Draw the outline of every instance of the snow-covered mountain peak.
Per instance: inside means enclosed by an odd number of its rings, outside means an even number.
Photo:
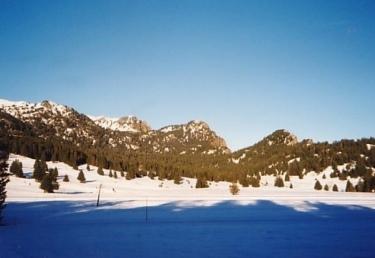
[[[89,118],[93,120],[95,123],[103,128],[108,129],[125,132],[147,132],[151,130],[151,128],[145,121],[141,120],[134,116],[127,116],[119,118],[113,118],[101,116],[97,117],[93,116],[89,116]]]
[[[24,106],[30,103],[23,101],[12,101],[4,99],[0,99],[0,107],[17,106]]]
[[[8,113],[18,118],[28,118],[37,116],[37,114],[44,113],[59,114],[63,116],[66,116],[74,110],[66,106],[55,103],[51,101],[47,100],[37,103],[33,103],[22,101],[11,101],[3,99],[0,99],[0,108],[1,108]]]

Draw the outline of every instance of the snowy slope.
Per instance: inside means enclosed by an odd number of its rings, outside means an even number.
[[[277,188],[265,183],[275,180],[271,177],[264,177],[260,188],[242,188],[239,195],[233,196],[228,193],[229,183],[212,183],[209,189],[194,189],[195,179],[184,179],[182,185],[176,185],[169,181],[163,181],[141,178],[129,181],[121,177],[116,179],[105,176],[99,176],[93,166],[89,172],[82,165],[88,183],[81,184],[76,179],[78,172],[65,164],[48,162],[48,167],[58,167],[60,188],[56,193],[45,195],[33,179],[12,177],[7,187],[8,195],[4,221],[6,226],[0,228],[0,258],[37,257],[133,257],[142,258],[187,257],[231,258],[264,257],[312,257],[316,258],[333,257],[349,258],[354,257],[373,258],[372,246],[375,235],[375,199],[371,193],[326,192],[312,190],[316,176],[312,173],[302,180],[291,177],[295,189]],[[35,160],[11,154],[10,161],[18,159],[22,162],[26,176],[30,176]],[[96,207],[97,191],[101,183],[103,188],[100,206]],[[342,191],[344,182],[327,179],[328,183],[337,183]],[[69,176],[71,182],[61,182],[64,174]],[[322,185],[326,182],[320,178]]]
[[[59,162],[47,162],[49,168],[57,168],[59,172],[59,176],[58,181],[60,185],[60,189],[51,194],[44,193],[39,187],[39,183],[30,178],[18,178],[11,175],[11,180],[7,187],[9,201],[55,200],[95,200],[98,193],[98,188],[101,183],[102,187],[102,198],[110,200],[153,200],[157,203],[165,201],[188,200],[199,200],[216,201],[228,200],[249,201],[262,199],[273,200],[297,205],[299,201],[324,201],[328,203],[361,203],[365,205],[375,206],[375,200],[372,193],[347,193],[343,192],[347,181],[341,181],[336,178],[331,179],[328,175],[326,180],[322,178],[323,172],[318,176],[311,172],[302,179],[292,176],[290,181],[293,185],[294,189],[289,189],[289,182],[285,182],[285,188],[278,188],[274,187],[274,182],[275,178],[272,176],[263,176],[261,182],[261,188],[243,187],[240,186],[240,193],[236,196],[230,195],[229,188],[230,183],[226,182],[209,182],[210,187],[203,189],[195,189],[196,179],[184,178],[182,184],[176,185],[173,181],[152,179],[148,177],[138,178],[131,180],[126,180],[117,172],[118,178],[109,178],[109,170],[104,170],[106,176],[101,176],[97,174],[97,167],[91,166],[88,172],[84,164],[80,167],[84,172],[87,182],[81,184],[77,179],[78,171],[63,163]],[[23,164],[23,171],[27,177],[31,177],[33,169],[34,160],[29,158],[12,154],[11,153],[9,163],[16,159],[20,160]],[[332,184],[337,184],[340,192],[324,191],[317,191],[313,189],[317,177],[323,186],[326,182],[332,189]],[[62,182],[64,174],[69,176],[70,182]],[[330,173],[330,167],[324,174]],[[357,179],[351,179],[354,184]]]

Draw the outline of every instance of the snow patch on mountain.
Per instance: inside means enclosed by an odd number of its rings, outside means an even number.
[[[117,118],[113,118],[102,116],[87,116],[96,124],[105,129],[110,129],[115,131],[128,132],[136,133],[141,132],[147,132],[151,130],[150,126],[144,121],[138,119],[137,117],[133,116],[129,116]]]

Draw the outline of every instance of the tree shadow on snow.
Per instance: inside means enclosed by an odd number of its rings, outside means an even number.
[[[18,240],[12,243],[12,236],[2,246],[14,245],[29,241],[28,237],[36,235],[48,242],[50,246],[41,247],[40,256],[57,256],[53,251],[67,245],[72,252],[68,251],[61,253],[61,257],[91,256],[96,257],[242,257],[325,257],[329,256],[344,257],[373,257],[372,247],[375,237],[375,209],[354,205],[332,205],[316,202],[303,202],[299,210],[267,200],[256,201],[245,204],[234,201],[211,202],[205,201],[177,201],[158,205],[150,200],[147,206],[130,208],[141,201],[102,201],[98,208],[95,201],[60,201],[18,202],[10,203],[5,210],[5,222],[9,225],[0,230],[0,235],[15,234]],[[17,234],[16,229],[22,230],[23,234]],[[52,234],[49,230],[50,226],[55,230]]]
[[[96,207],[96,201],[78,201],[48,201],[26,202],[15,202],[9,203],[5,213],[5,221],[11,221],[18,220],[21,224],[26,217],[18,215],[27,214],[31,216],[38,214],[38,219],[33,223],[48,223],[50,218],[54,215],[61,214],[62,210],[65,215],[58,218],[61,221],[73,217],[77,219],[77,214],[82,217],[81,223],[93,216],[97,219],[103,219],[104,223],[111,223],[115,220],[120,223],[135,222],[155,223],[162,222],[188,222],[204,223],[213,222],[245,222],[270,221],[329,220],[371,220],[375,219],[375,209],[357,205],[333,205],[317,202],[304,202],[301,210],[291,207],[266,200],[261,200],[243,204],[233,201],[178,201],[161,204],[152,204],[156,201],[148,201],[148,205],[146,208],[146,200],[142,201],[138,200],[118,201],[101,201],[99,207]],[[134,204],[141,207],[133,208],[127,204]],[[71,192],[65,194],[75,194],[81,192]],[[56,223],[55,217],[51,222]],[[107,219],[110,214],[111,220]]]

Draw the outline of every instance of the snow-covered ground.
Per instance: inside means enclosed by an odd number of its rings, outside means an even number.
[[[77,179],[78,171],[63,163],[47,162],[50,168],[58,167],[60,189],[52,194],[45,194],[33,179],[12,177],[7,187],[8,193],[8,205],[4,211],[5,226],[0,227],[0,257],[329,257],[374,257],[372,245],[375,238],[375,193],[348,193],[342,192],[347,182],[329,178],[329,168],[326,172],[326,179],[322,179],[322,175],[308,174],[302,181],[296,177],[290,177],[294,189],[289,189],[289,183],[283,188],[273,187],[274,177],[262,177],[262,188],[240,188],[239,195],[234,196],[229,193],[229,183],[221,182],[212,182],[209,189],[195,189],[195,180],[186,178],[181,185],[176,185],[171,181],[152,180],[147,177],[127,181],[118,172],[118,180],[107,176],[109,171],[105,170],[106,177],[98,175],[95,167],[91,166],[91,171],[86,171],[86,166],[82,166],[87,182],[79,183]],[[10,155],[10,162],[18,158],[23,164],[23,170],[27,176],[31,176],[34,160],[16,155]],[[316,177],[324,185],[338,184],[340,192],[313,190]],[[100,206],[96,208],[96,200],[100,183],[102,187]],[[64,174],[69,176],[70,182],[62,182]]]

